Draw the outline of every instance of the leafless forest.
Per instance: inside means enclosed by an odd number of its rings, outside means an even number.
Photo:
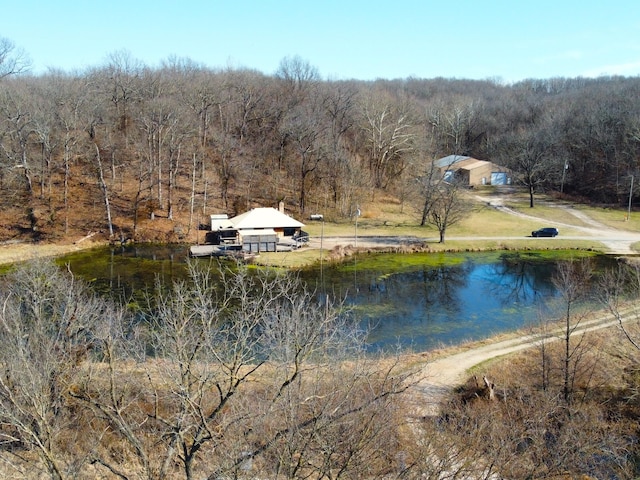
[[[579,329],[588,316],[577,306],[592,273],[587,261],[564,263],[555,277],[565,314],[560,338],[543,337],[526,353],[483,365],[484,382],[475,377],[444,400],[439,413],[425,414],[423,402],[431,400],[417,387],[421,380],[437,373],[429,369],[429,355],[365,355],[364,338],[338,303],[320,302],[291,275],[263,270],[223,269],[220,277],[200,262],[189,264],[191,280],[155,290],[144,313],[94,295],[87,286],[53,263],[39,261],[21,265],[0,280],[0,477],[20,479],[217,479],[221,478],[326,479],[478,479],[567,478],[629,479],[638,477],[638,368],[640,303],[622,301],[640,288],[640,269],[629,268],[608,274],[602,284],[603,299],[611,315],[621,319],[620,328],[590,334]],[[553,326],[540,323],[541,332]]]
[[[219,273],[189,265],[191,281],[150,292],[148,309],[134,309],[95,295],[87,286],[53,263],[38,261],[21,265],[0,279],[0,477],[20,479],[204,479],[259,478],[357,479],[638,478],[639,307],[640,269],[629,265],[608,274],[601,284],[602,304],[620,323],[620,329],[592,334],[579,331],[586,314],[577,307],[593,274],[587,262],[562,264],[555,279],[564,308],[563,335],[555,342],[540,341],[529,353],[483,366],[490,375],[484,381],[473,379],[451,395],[437,416],[423,416],[415,386],[429,372],[427,355],[364,355],[363,333],[356,330],[341,305],[318,300],[291,275],[237,268]],[[595,203],[626,202],[637,167],[640,144],[640,78],[557,79],[533,80],[506,86],[493,81],[412,78],[369,82],[323,80],[303,58],[285,58],[273,77],[249,70],[211,70],[186,59],[170,59],[159,69],[149,69],[124,52],[114,53],[106,64],[82,72],[30,75],[10,41],[0,39],[0,239],[59,239],[98,230],[104,237],[173,240],[190,234],[211,211],[238,213],[250,207],[284,201],[288,209],[301,215],[321,211],[340,220],[377,195],[395,196],[423,213],[434,189],[431,160],[450,154],[469,155],[511,167],[531,192],[554,191]],[[159,235],[149,224],[170,225]]]
[[[539,79],[505,85],[492,81],[409,78],[368,82],[322,80],[313,65],[298,57],[284,58],[275,76],[268,76],[253,70],[209,69],[187,59],[170,58],[159,68],[148,68],[124,52],[115,52],[105,64],[80,72],[51,71],[35,77],[26,73],[10,41],[3,41],[0,62],[0,200],[3,239],[28,236],[52,239],[94,231],[133,238],[144,236],[142,225],[152,218],[170,222],[176,235],[190,233],[207,214],[217,212],[238,213],[256,205],[273,206],[283,199],[289,211],[300,215],[319,210],[340,220],[380,192],[421,208],[430,190],[430,161],[451,154],[468,155],[510,167],[532,192],[555,191],[594,202],[619,203],[628,197],[631,178],[637,171],[640,148],[640,79],[623,77]]]

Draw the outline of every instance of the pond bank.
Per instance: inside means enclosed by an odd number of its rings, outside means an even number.
[[[5,242],[0,245],[0,265],[9,265],[15,263],[38,259],[59,257],[66,254],[108,245],[108,242],[100,241],[87,240],[82,242],[56,244],[52,243]]]

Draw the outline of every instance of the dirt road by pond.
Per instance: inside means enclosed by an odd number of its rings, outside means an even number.
[[[499,341],[488,340],[477,346],[473,346],[451,354],[445,353],[431,361],[427,361],[421,371],[421,378],[412,388],[412,404],[414,408],[413,414],[418,418],[437,414],[440,403],[451,390],[465,382],[471,374],[472,369],[477,368],[477,376],[481,379],[485,374],[490,380],[492,371],[491,360],[520,351],[538,347],[544,342],[548,343],[562,340],[565,332],[561,327],[549,332],[523,335]],[[592,318],[583,322],[573,331],[572,335],[579,335],[586,332],[619,326],[619,321],[606,311],[593,314]],[[628,319],[637,319],[636,312],[629,312]],[[483,368],[477,367],[483,364],[487,365]],[[428,352],[423,355],[428,357]]]
[[[412,389],[413,414],[419,417],[435,414],[443,396],[465,381],[471,369],[498,357],[534,347],[544,341],[560,340],[560,330],[551,335],[528,335],[501,341],[488,341],[471,348],[457,348],[454,353],[440,355],[432,361],[425,361],[421,373],[421,379]],[[597,239],[605,245],[609,253],[624,255],[638,253],[630,247],[633,243],[640,242],[640,233],[613,229],[591,219],[579,211],[563,206],[587,227],[549,222],[550,226],[567,227],[583,231],[585,236],[561,237],[580,239]],[[0,264],[8,264],[40,258],[55,257],[104,244],[85,238],[74,243],[61,244],[5,243],[0,245]],[[349,246],[360,248],[384,248],[416,245],[424,242],[438,240],[409,236],[334,236],[311,239],[309,247],[316,248],[331,249],[337,246]],[[581,331],[611,327],[617,323],[614,319],[603,314],[601,317],[585,323],[581,326]],[[491,205],[506,214],[523,216],[538,221],[543,219],[514,211],[502,206],[499,201],[491,201]],[[479,373],[480,378],[483,374],[492,375],[488,368],[487,372]],[[505,237],[485,237],[492,239]]]

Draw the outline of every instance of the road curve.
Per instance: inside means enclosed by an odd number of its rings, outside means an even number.
[[[501,341],[486,344],[443,357],[428,361],[422,371],[422,376],[417,383],[412,386],[412,400],[413,410],[412,414],[419,418],[437,414],[440,403],[444,396],[454,388],[465,382],[470,369],[491,359],[538,346],[545,342],[561,341],[565,332],[561,327],[550,332],[526,335]],[[572,335],[588,332],[619,325],[619,320],[610,314],[605,314],[583,322],[575,329]],[[637,315],[631,312],[628,317],[637,319]],[[492,372],[488,371],[480,374],[485,374],[490,378]]]

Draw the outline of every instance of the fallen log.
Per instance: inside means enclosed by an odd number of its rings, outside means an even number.
[[[75,242],[74,243],[74,244],[78,244],[92,237],[97,233],[95,232],[91,232],[84,237],[80,239]]]

